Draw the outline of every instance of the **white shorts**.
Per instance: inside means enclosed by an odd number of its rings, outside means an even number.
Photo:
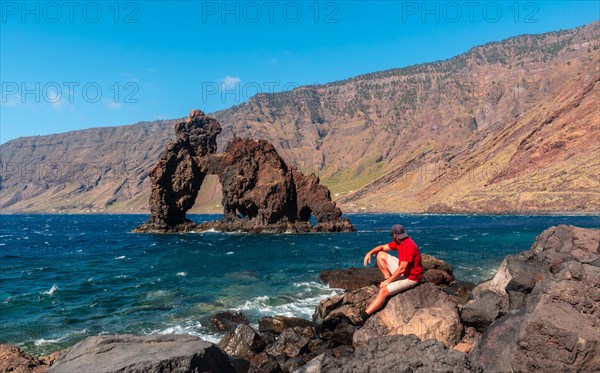
[[[390,295],[393,295],[411,288],[416,286],[420,283],[407,278],[402,274],[398,279],[391,283],[386,286],[387,289]],[[386,254],[386,265],[391,275],[393,275],[399,266],[399,259],[396,257],[387,253]]]

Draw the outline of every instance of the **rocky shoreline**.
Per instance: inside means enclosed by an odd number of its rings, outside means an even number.
[[[367,372],[431,372],[536,371],[585,372],[600,371],[600,239],[600,231],[563,225],[549,228],[539,235],[529,251],[506,257],[493,279],[475,285],[456,281],[450,264],[423,254],[425,274],[423,284],[390,299],[383,309],[363,323],[359,313],[376,293],[381,276],[375,268],[324,271],[320,278],[332,287],[343,288],[345,293],[325,299],[317,306],[312,320],[280,316],[260,318],[257,331],[250,326],[247,318],[241,313],[223,312],[211,317],[212,327],[226,333],[218,345],[187,335],[136,336],[128,335],[108,335],[89,337],[66,350],[44,357],[35,357],[22,353],[16,346],[0,345],[0,372],[66,372],[70,371],[131,372]]]

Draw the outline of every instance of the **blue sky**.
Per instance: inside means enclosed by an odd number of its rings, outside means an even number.
[[[3,85],[0,103],[0,144],[21,136],[40,135],[93,127],[132,124],[138,121],[184,117],[191,109],[199,108],[208,113],[244,102],[257,92],[279,91],[306,84],[325,83],[366,73],[448,58],[467,51],[474,46],[525,33],[539,33],[584,25],[600,19],[599,1],[472,1],[442,1],[434,2],[412,1],[147,1],[43,2],[1,1],[0,40],[0,79]]]

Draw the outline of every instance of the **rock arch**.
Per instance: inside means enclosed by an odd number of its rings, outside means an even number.
[[[216,138],[221,131],[220,123],[199,110],[193,110],[188,118],[175,126],[177,139],[168,145],[157,165],[151,170],[152,190],[150,200],[151,215],[147,222],[136,228],[134,232],[147,232],[164,233],[211,229],[223,231],[266,232],[355,231],[348,219],[342,218],[342,212],[331,199],[329,190],[313,175],[307,176],[285,163],[272,144],[264,140],[233,138],[222,154],[216,154]],[[193,205],[206,174],[217,174],[222,187],[224,215],[222,219],[197,225],[186,218],[186,213]],[[318,223],[313,227],[309,221],[310,213],[306,216],[306,211],[310,211]]]

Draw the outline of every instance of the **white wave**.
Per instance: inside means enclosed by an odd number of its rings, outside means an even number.
[[[310,287],[315,288],[321,290],[332,290],[325,284],[317,282],[311,281],[309,282],[294,282],[292,285],[295,287]]]
[[[69,338],[71,338],[76,335],[81,335],[85,334],[88,331],[85,327],[84,329],[77,331],[74,330],[59,337],[58,338],[50,339],[41,338],[34,341],[35,346],[42,346],[48,344],[54,344],[59,343],[63,340]]]
[[[163,335],[168,334],[187,334],[197,336],[201,338],[206,341],[213,343],[218,344],[221,338],[222,338],[222,334],[205,333],[201,331],[203,329],[202,324],[198,321],[189,321],[184,323],[184,325],[177,324],[169,326],[163,329],[157,329],[144,333],[148,335],[157,334]]]
[[[60,338],[54,339],[47,339],[41,338],[34,341],[34,343],[35,346],[40,346],[48,344],[55,344],[60,342]]]
[[[48,295],[52,295],[54,294],[59,290],[57,285],[55,284],[53,284],[50,290],[42,293]]]
[[[231,309],[239,311],[253,311],[258,313],[262,316],[272,316],[277,315],[292,316],[310,319],[320,301],[329,297],[342,293],[342,289],[331,289],[326,285],[315,282],[301,282],[292,284],[293,286],[301,289],[292,295],[296,299],[290,302],[283,304],[272,304],[277,302],[276,296],[272,298],[266,295],[256,297],[246,301],[241,305]]]
[[[180,277],[184,277],[187,276],[187,272],[178,272],[176,275]]]
[[[232,255],[235,253],[232,251],[230,251],[225,254],[226,255]]]
[[[115,260],[122,260],[126,258],[126,256],[118,256],[120,257],[116,257]]]

